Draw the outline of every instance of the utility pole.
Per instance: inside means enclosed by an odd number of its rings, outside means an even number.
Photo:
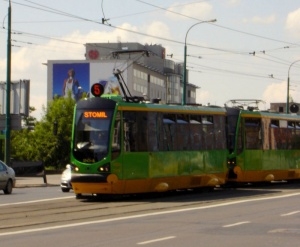
[[[212,22],[216,22],[217,21],[216,19],[212,19],[212,20],[205,21],[201,21],[196,23],[190,27],[186,33],[185,37],[184,54],[184,60],[183,77],[183,90],[182,101],[182,105],[186,105],[186,97],[187,79],[187,38],[189,31],[195,26],[204,23]]]
[[[5,160],[4,160],[7,165],[10,165],[10,136],[11,124],[10,105],[10,101],[11,81],[11,1],[9,0],[8,15],[8,28],[7,49],[7,70],[6,91],[6,119],[5,140]]]
[[[288,71],[287,86],[287,95],[286,108],[286,112],[288,115],[289,111],[289,99],[290,101],[289,97],[289,93],[290,89],[289,91],[290,83],[290,70],[293,64],[298,63],[296,62],[300,62],[300,60],[295,60],[297,61],[292,62],[289,67]]]

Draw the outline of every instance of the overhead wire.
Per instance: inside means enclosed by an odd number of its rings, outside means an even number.
[[[72,14],[68,13],[69,12],[62,11],[43,5],[37,3],[29,0],[25,0],[26,2],[39,6],[37,7],[33,6],[14,2],[14,4],[18,4],[26,7],[35,8],[35,9],[52,13],[65,16],[79,20],[91,22],[113,28],[128,32],[135,34],[154,38],[165,41],[182,45],[185,42],[178,41],[171,39],[156,36],[147,34],[132,30],[116,26],[110,24],[108,25],[96,20],[93,20]],[[225,27],[216,24],[210,23],[210,24],[233,31],[261,38],[266,39],[277,42],[279,42],[297,47],[300,45],[298,44],[279,40],[265,37],[259,35],[251,34],[246,32]],[[223,52],[231,54],[244,54],[241,52],[235,51],[204,46],[193,44],[188,44],[189,46],[206,49],[214,51]],[[24,32],[21,33],[25,35],[35,37],[46,38],[56,40],[62,42],[66,42],[75,44],[84,45],[83,43],[71,41],[40,35]],[[198,21],[202,21],[192,17],[186,16],[176,12],[172,11],[175,14],[181,15],[191,19],[194,19]],[[169,11],[169,10],[150,4],[151,6],[156,7],[160,9],[165,11]],[[103,1],[101,6],[104,18],[106,19],[103,8]],[[146,2],[139,0],[136,1],[144,3]]]
[[[293,45],[300,45],[298,44],[289,42],[276,39],[263,36],[247,32],[231,28],[227,27],[214,23],[207,23],[211,25],[212,25],[225,29],[236,32],[260,38],[273,41],[276,42]],[[144,4],[152,6],[165,11],[168,12],[181,16],[198,21],[204,21],[197,18],[191,17],[177,12],[169,10],[165,8],[160,7],[156,5],[140,0],[135,0],[138,2],[140,2]]]

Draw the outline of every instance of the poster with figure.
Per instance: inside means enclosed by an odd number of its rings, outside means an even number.
[[[114,70],[118,70],[122,71],[122,76],[125,82],[123,83],[127,84],[126,79],[127,81],[127,70],[124,70],[125,67],[126,69],[127,63],[121,62],[115,63],[117,62],[106,62],[104,63],[91,63],[90,66],[91,75],[90,73],[91,83],[91,85],[95,83],[100,83],[104,88],[104,93],[107,94],[111,94],[122,95],[122,93],[119,82],[117,78],[114,74]]]
[[[50,60],[48,63],[48,83],[47,96],[48,100],[51,100],[55,97],[66,97],[70,94],[77,102],[82,96],[93,97],[90,92],[91,88],[94,83],[100,83],[103,85],[105,94],[113,94],[122,95],[122,91],[119,83],[114,73],[115,69],[123,72],[121,74],[125,84],[127,85],[127,76],[128,72],[126,68],[128,65],[126,61],[101,61],[93,62],[81,60]]]
[[[53,65],[53,92],[52,96],[67,97],[70,95],[74,100],[78,101],[82,97],[83,93],[87,94],[90,89],[90,72],[89,63],[57,63]]]

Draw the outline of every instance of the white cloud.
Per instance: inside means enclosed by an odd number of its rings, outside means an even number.
[[[235,6],[239,4],[240,4],[241,0],[228,0],[228,4],[231,5]]]
[[[161,22],[157,21],[153,21],[150,25],[144,27],[147,34],[159,37],[168,38],[172,37],[171,36],[169,27],[165,24]],[[162,40],[158,40],[154,38],[148,37],[144,37],[142,42],[141,42],[142,44],[146,43],[150,43],[157,42],[161,44],[162,42]]]
[[[243,22],[248,23],[265,24],[271,24],[275,22],[276,18],[277,17],[273,14],[274,15],[264,16],[266,17],[255,16],[250,19],[245,18],[244,20],[243,18]]]
[[[206,19],[210,17],[213,9],[212,5],[206,2],[199,2],[201,3],[196,3],[185,5],[179,4],[177,3],[173,4],[173,6],[169,8],[169,12],[166,13],[167,17],[168,17],[174,20],[175,19],[182,20],[180,19],[187,18],[183,16],[186,16],[202,20]],[[173,12],[178,13],[182,15],[182,16],[172,13]]]
[[[7,60],[6,59],[2,59],[1,61],[0,59],[0,70],[4,76],[5,74],[5,72],[4,72],[6,69],[7,61],[6,63]]]
[[[284,102],[286,101],[287,93],[287,82],[284,81],[280,83],[273,83],[266,87],[265,91],[263,93],[263,100],[269,103],[272,102],[276,103],[277,102]]]
[[[84,43],[118,42],[118,40],[122,42],[131,42],[136,41],[142,44],[154,42],[153,38],[139,35],[121,30],[121,28],[151,34],[155,36],[168,37],[170,36],[170,31],[167,25],[161,22],[155,21],[140,30],[134,26],[125,23],[118,29],[113,29],[106,31],[91,31],[87,33],[84,33],[77,31],[70,33],[63,37],[58,38],[58,40],[51,40],[47,43],[14,49],[12,51],[12,59],[11,80],[30,79],[30,106],[37,108],[33,115],[33,116],[40,119],[43,113],[42,108],[43,106],[47,106],[47,68],[44,64],[49,60],[85,60],[85,50]],[[0,72],[2,75],[6,75],[6,58],[0,60]],[[58,41],[63,39],[67,42]]]
[[[203,103],[206,104],[211,103],[210,100],[212,97],[209,92],[209,91],[204,90],[204,89],[199,88],[197,89],[196,90],[196,103],[200,104],[204,104],[202,103],[205,102],[207,103]]]
[[[286,24],[286,29],[296,36],[299,36],[300,30],[300,8],[294,11],[289,13],[287,17]]]

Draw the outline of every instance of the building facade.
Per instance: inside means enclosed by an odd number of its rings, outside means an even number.
[[[174,104],[182,104],[183,80],[183,63],[176,63],[170,59],[166,59],[166,53],[165,48],[160,45],[143,45],[139,43],[87,43],[85,56],[87,61],[95,62],[122,61],[127,64],[127,86],[133,96],[143,96],[150,100],[159,98],[161,103]],[[196,90],[198,87],[190,83],[187,83],[186,88],[186,100],[187,104],[196,104]]]
[[[288,110],[288,113],[295,113],[299,114],[299,111],[300,107],[298,103],[292,102],[289,103],[288,109],[287,110],[287,106],[286,102],[281,102],[277,103],[270,103],[270,110],[276,112],[283,113],[287,113]]]

